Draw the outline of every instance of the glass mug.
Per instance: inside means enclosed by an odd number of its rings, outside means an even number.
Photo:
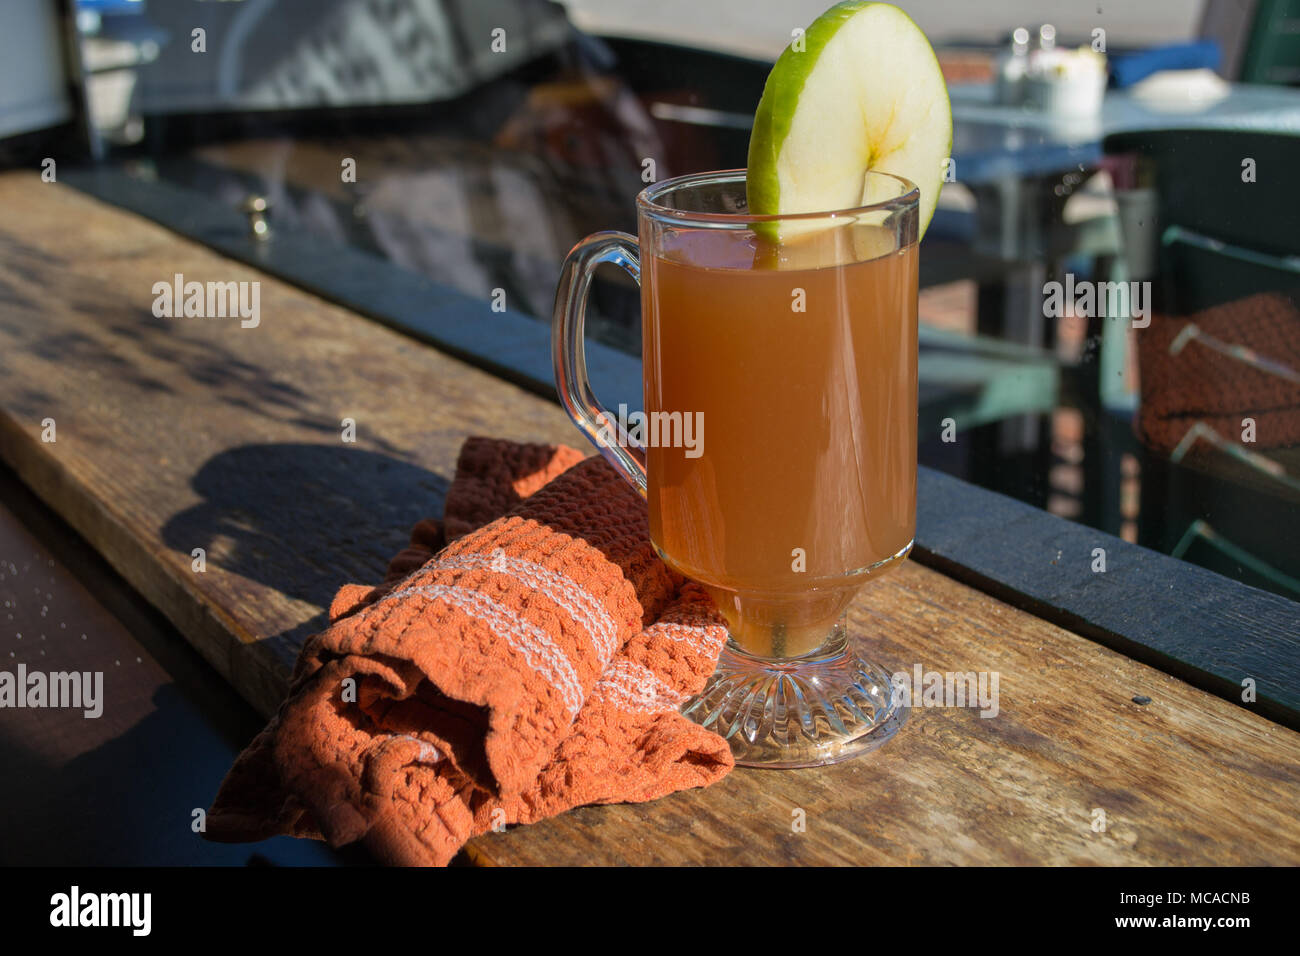
[[[846,610],[866,579],[903,561],[913,545],[917,467],[917,383],[918,189],[902,177],[868,172],[865,194],[875,201],[853,209],[781,217],[747,215],[744,170],[687,175],[649,186],[636,198],[640,239],[616,231],[593,234],[572,249],[562,269],[553,318],[552,345],[557,389],[570,418],[647,501],[652,542],[666,564],[708,589],[729,624],[729,638],[709,685],[682,709],[689,718],[725,736],[742,766],[799,767],[835,762],[874,748],[893,735],[906,717],[905,703],[892,693],[889,672],[865,659],[846,627]],[[645,415],[620,417],[600,406],[587,381],[583,341],[585,310],[594,269],[605,262],[620,265],[641,285]]]

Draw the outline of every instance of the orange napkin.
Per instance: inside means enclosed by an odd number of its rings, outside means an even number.
[[[331,625],[303,646],[289,695],[276,716],[236,761],[208,814],[206,836],[221,841],[255,840],[278,834],[322,837],[337,846],[360,840],[385,862],[410,865],[445,865],[469,837],[510,824],[531,823],[583,804],[644,801],[717,781],[734,766],[726,741],[681,717],[678,706],[704,686],[726,637],[726,628],[707,595],[663,566],[649,541],[645,504],[604,461],[566,448],[472,438],[463,446],[441,523],[421,521],[380,587],[344,586],[330,608]]]

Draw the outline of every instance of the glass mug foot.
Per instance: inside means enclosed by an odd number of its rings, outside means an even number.
[[[863,656],[862,641],[850,640],[842,619],[822,647],[807,656],[796,658],[768,658],[753,656],[730,642],[721,653],[716,671],[702,692],[682,706],[684,716],[727,739],[739,766],[780,769],[818,766],[846,760],[881,746],[900,729],[907,717],[907,707],[893,691],[890,673]]]

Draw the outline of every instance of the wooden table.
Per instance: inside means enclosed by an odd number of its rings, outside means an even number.
[[[297,648],[321,624],[323,607],[342,582],[376,582],[416,519],[438,512],[460,442],[471,434],[576,443],[581,440],[557,406],[425,346],[64,186],[14,172],[0,180],[0,456],[125,576],[253,704],[268,715],[278,705]],[[880,659],[899,668],[1000,673],[1000,714],[989,720],[966,708],[917,709],[895,741],[867,757],[823,769],[781,772],[738,770],[715,786],[642,805],[587,808],[470,843],[467,855],[482,864],[877,863],[910,864],[1255,864],[1300,862],[1300,734],[911,561],[865,591],[850,612],[855,629],[877,635]],[[152,285],[179,272],[188,280],[261,281],[261,323],[246,330],[235,319],[157,318]],[[344,418],[355,421],[355,442],[343,441]],[[195,548],[204,548],[205,570],[196,571]],[[791,826],[802,809],[807,831]]]

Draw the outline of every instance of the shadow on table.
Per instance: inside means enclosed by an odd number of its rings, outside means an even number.
[[[449,480],[404,460],[347,444],[323,445],[292,443],[248,445],[221,452],[203,465],[190,483],[202,501],[170,518],[161,532],[166,545],[188,555],[203,547],[209,564],[325,609],[341,585],[380,582],[391,559],[408,544],[410,528],[423,518],[440,516]],[[324,625],[324,613],[276,638],[298,642]]]
[[[194,811],[208,807],[245,738],[242,726],[232,735],[230,716],[243,705],[228,686],[213,687],[215,675],[206,671],[189,681],[204,690],[205,707],[190,692],[170,683],[151,694],[152,710],[115,737],[71,759],[53,762],[40,756],[17,734],[0,733],[0,766],[5,767],[5,809],[10,820],[23,825],[5,827],[0,838],[0,865],[315,865],[343,861],[368,862],[364,853],[338,855],[320,844],[283,838],[247,845],[212,844],[193,831]],[[210,565],[324,609],[341,585],[351,582],[380,582],[390,559],[407,545],[411,526],[424,517],[441,515],[448,480],[411,462],[348,444],[271,443],[240,446],[211,457],[195,474],[190,485],[200,501],[167,520],[161,534],[166,545],[189,557],[194,548],[205,548]],[[326,622],[324,613],[270,638],[290,655]],[[259,601],[260,590],[236,581],[236,600]],[[275,614],[250,608],[260,620]]]
[[[56,767],[39,759],[18,740],[0,734],[0,760],[6,768],[6,815],[11,822],[3,831],[0,865],[91,865],[321,865],[369,862],[364,854],[347,850],[342,856],[320,843],[281,837],[249,845],[211,844],[193,829],[195,810],[206,810],[238,751],[209,718],[176,685],[165,685],[152,694],[153,710],[126,732]]]

